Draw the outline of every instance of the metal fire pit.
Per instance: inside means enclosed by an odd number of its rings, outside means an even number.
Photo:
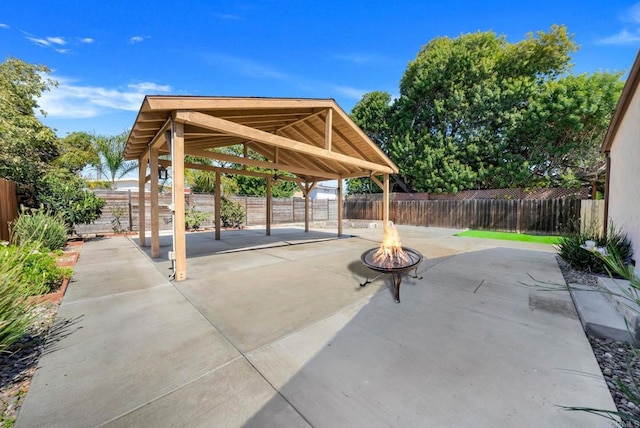
[[[423,259],[422,254],[416,250],[406,247],[401,247],[408,260],[405,261],[394,258],[393,262],[383,265],[376,263],[374,254],[378,251],[378,248],[373,248],[362,253],[361,258],[362,263],[368,268],[381,274],[370,280],[368,277],[364,283],[360,283],[360,286],[363,287],[379,278],[382,274],[391,274],[393,281],[393,291],[396,304],[400,302],[399,291],[402,278],[402,275],[414,269],[414,275],[410,275],[411,278],[423,279],[417,275],[418,266]]]

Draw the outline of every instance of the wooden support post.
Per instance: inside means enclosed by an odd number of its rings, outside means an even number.
[[[172,158],[173,180],[172,186],[174,210],[175,211],[173,224],[175,261],[175,272],[174,280],[179,281],[186,280],[186,247],[185,224],[185,207],[184,184],[184,123],[174,121],[173,126],[172,150],[171,152]]]
[[[332,149],[332,114],[333,110],[330,108],[326,110],[325,129],[325,149],[329,151],[333,150]]]
[[[139,178],[138,201],[138,210],[139,232],[139,243],[140,247],[146,246],[146,222],[145,218],[146,214],[145,210],[146,196],[145,188],[146,184],[146,176],[147,162],[149,157],[147,152],[139,158]]]
[[[248,148],[246,143],[244,143],[243,146],[243,158],[246,159],[248,158]],[[246,170],[246,164],[243,164],[242,167],[243,170]]]
[[[215,190],[214,188],[215,195],[214,206],[215,236],[215,240],[221,240],[221,173],[216,171],[215,184]]]
[[[309,205],[310,183],[306,182],[304,183],[305,191],[303,192],[305,204],[305,232],[309,232]]]
[[[338,182],[337,213],[338,229],[337,233],[339,238],[342,236],[342,227],[343,205],[343,180],[339,178]]]
[[[272,217],[271,209],[272,211],[271,202],[271,177],[267,177],[266,180],[266,236],[271,236],[271,215]]]
[[[151,146],[150,151],[150,187],[151,222],[151,257],[156,258],[160,256],[159,233],[159,205],[158,196],[159,192],[158,161],[158,149]]]
[[[384,174],[383,191],[383,225],[385,229],[389,224],[389,196],[390,198],[389,189],[389,174]]]

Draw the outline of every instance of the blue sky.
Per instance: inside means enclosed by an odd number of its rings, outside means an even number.
[[[428,41],[437,36],[455,37],[464,33],[490,30],[506,36],[509,41],[518,42],[529,32],[549,29],[552,24],[565,24],[581,48],[574,56],[574,72],[629,71],[640,45],[640,4],[629,1],[490,1],[457,0],[447,1],[183,1],[3,0],[0,21],[0,61],[10,56],[48,66],[59,85],[39,101],[48,114],[43,121],[63,136],[69,132],[82,131],[100,134],[115,134],[131,127],[145,94],[168,94],[334,98],[347,113],[365,92],[381,89],[397,95],[399,83],[407,64]]]

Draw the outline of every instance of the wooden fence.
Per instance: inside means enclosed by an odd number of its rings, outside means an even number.
[[[10,237],[9,224],[17,218],[18,214],[18,200],[15,183],[2,178],[0,178],[0,241],[8,241]]]
[[[396,224],[453,228],[468,228],[472,229],[553,234],[559,234],[571,230],[579,224],[581,208],[581,200],[560,198],[543,200],[503,200],[497,199],[459,200],[396,200],[390,202],[390,220]],[[345,202],[344,211],[344,218],[373,220],[382,218],[383,202],[379,201],[350,199]]]
[[[106,201],[102,215],[93,225],[78,225],[75,230],[79,233],[108,233],[113,232],[113,221],[117,216],[123,229],[135,231],[139,229],[138,202],[138,192],[133,191],[129,192],[116,191],[96,190],[95,194]],[[272,198],[272,224],[297,223],[304,222],[304,198]],[[246,213],[246,226],[260,226],[266,224],[266,197],[257,197],[232,196],[228,199],[241,205]],[[325,221],[337,219],[337,201],[317,199],[310,201],[310,221]],[[210,214],[210,219],[202,223],[201,227],[213,227],[214,195],[208,194],[192,194],[186,196],[186,206]],[[171,230],[171,213],[168,208],[171,203],[171,194],[159,194],[159,225],[161,230]],[[146,197],[145,214],[146,223],[148,231],[151,223],[149,193]]]
[[[393,200],[390,204],[390,220],[396,224],[465,229],[474,229],[547,234],[560,234],[576,227],[603,223],[603,201],[582,200],[569,198],[520,200],[496,199],[452,200]],[[97,195],[107,201],[101,217],[94,225],[80,225],[76,228],[79,233],[111,233],[114,214],[119,214],[123,229],[138,230],[138,192],[95,191]],[[274,198],[272,202],[272,224],[299,223],[304,222],[304,200],[300,198]],[[344,218],[355,220],[382,220],[382,200],[353,199],[344,201]],[[262,197],[229,197],[232,201],[240,203],[247,215],[246,226],[263,226],[266,222],[266,199]],[[310,200],[310,221],[337,221],[337,200]],[[214,196],[206,194],[193,194],[186,197],[187,206],[210,214],[211,219],[203,223],[203,227],[213,227]],[[160,230],[171,230],[171,214],[168,207],[171,202],[171,194],[161,194],[159,198],[160,212]],[[147,194],[146,224],[150,225],[150,206]]]

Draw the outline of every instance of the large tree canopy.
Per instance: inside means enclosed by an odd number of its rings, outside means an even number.
[[[50,71],[45,66],[29,64],[14,58],[8,58],[0,66],[0,176],[14,181],[18,183],[22,192],[31,197],[37,192],[38,183],[43,174],[51,168],[49,164],[57,155],[56,136],[53,130],[43,124],[35,115],[34,110],[39,108],[36,100],[42,93],[50,88],[56,82],[43,78]]]
[[[53,130],[42,123],[36,116],[34,110],[38,109],[37,99],[47,90],[56,83],[44,77],[50,71],[45,66],[29,64],[14,58],[8,58],[0,67],[0,176],[16,182],[22,197],[22,202],[35,207],[43,205],[45,209],[61,214],[71,229],[74,224],[92,222],[99,216],[104,202],[83,188],[85,183],[74,174],[92,159],[90,142],[85,135],[72,134],[65,139],[58,140]]]
[[[444,37],[434,39],[422,48],[415,60],[410,62],[400,83],[400,96],[392,104],[390,93],[370,92],[353,108],[352,117],[397,164],[406,182],[416,191],[437,192],[456,192],[464,189],[550,185],[561,185],[568,177],[592,176],[599,169],[597,148],[605,132],[622,87],[619,74],[600,73],[575,76],[569,74],[571,54],[578,49],[564,26],[553,26],[549,31],[530,34],[520,42],[512,43],[492,32],[480,32],[452,38]]]

